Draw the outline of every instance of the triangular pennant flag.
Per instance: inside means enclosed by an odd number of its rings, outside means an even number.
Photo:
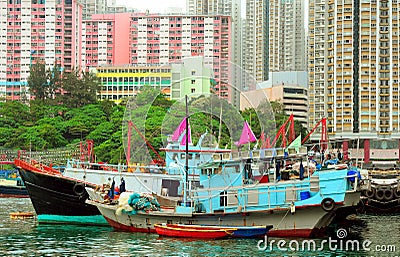
[[[295,148],[296,150],[296,152],[298,152],[300,147],[301,147],[301,135],[299,135],[296,139],[292,141],[292,143],[285,149],[287,150],[289,148]]]
[[[174,141],[178,141],[179,139],[179,138],[186,129],[186,116],[181,122],[177,128],[174,132],[172,136],[172,140]]]
[[[240,146],[246,144],[250,142],[254,142],[258,140],[257,139],[254,134],[249,125],[246,120],[244,123],[244,124],[241,136],[239,140],[240,141],[235,142],[235,145]]]

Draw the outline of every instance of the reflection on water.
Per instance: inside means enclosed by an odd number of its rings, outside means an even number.
[[[197,240],[191,239],[161,238],[154,234],[131,233],[117,232],[108,227],[61,225],[38,225],[36,219],[14,220],[9,217],[9,212],[26,211],[34,211],[29,199],[0,199],[0,256],[395,256],[400,254],[400,216],[394,215],[375,216],[371,215],[360,215],[354,220],[333,226],[325,240],[330,237],[334,240],[338,240],[336,231],[341,228],[346,228],[347,235],[344,239],[361,241],[366,240],[371,240],[371,252],[360,250],[361,251],[332,250],[325,244],[323,251],[282,251],[274,244],[272,250],[260,251],[257,247],[258,239]],[[374,247],[381,245],[392,245],[396,246],[396,252],[381,253],[376,251]],[[315,239],[316,244],[320,246],[323,239]],[[279,238],[268,238],[269,242],[273,240],[279,241]],[[290,239],[286,239],[286,248],[290,242]],[[305,239],[297,239],[300,245]]]

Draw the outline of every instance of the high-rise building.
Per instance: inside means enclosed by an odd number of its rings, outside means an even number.
[[[231,48],[231,54],[231,58],[232,62],[239,66],[242,66],[242,39],[241,4],[241,0],[187,0],[187,10],[189,14],[198,15],[218,15],[227,15],[231,16],[231,41],[232,39]]]
[[[83,20],[85,20],[90,19],[92,14],[103,14],[107,12],[108,11],[107,0],[80,0],[81,5],[82,3],[83,8],[82,12],[83,12],[82,16]]]
[[[213,89],[219,96],[231,101],[231,90],[228,86],[229,76],[229,64],[231,60],[230,52],[231,44],[231,29],[230,16],[224,15],[169,15],[134,13],[121,14],[93,15],[92,19],[84,22],[83,36],[86,46],[82,51],[82,66],[89,68],[105,65],[119,65],[123,64],[142,65],[167,64],[181,61],[184,57],[203,56],[206,64],[212,67],[212,79],[217,83]]]
[[[243,27],[242,29],[241,6],[241,0],[187,0],[187,10],[189,14],[198,15],[227,15],[231,16],[231,33],[230,37],[231,45],[231,62],[228,67],[229,69],[229,75],[227,83],[230,90],[230,102],[237,107],[239,107],[240,99],[240,92],[247,90],[249,83],[246,81],[247,77],[243,68],[242,55],[243,57],[242,33]]]
[[[246,16],[244,34],[244,39],[243,68],[258,82],[260,82],[268,80],[269,64],[269,55],[268,51],[269,45],[269,6],[267,0],[246,0]]]
[[[249,72],[254,77],[257,82],[262,82],[268,80],[269,72],[292,71],[303,71],[307,70],[307,65],[306,60],[307,56],[306,52],[305,27],[304,0],[246,0],[246,16],[244,38],[244,53],[243,62],[245,70]]]
[[[304,71],[307,69],[306,58],[305,25],[304,0],[269,0],[269,71],[273,72],[278,71]]]
[[[39,60],[44,61],[48,69],[53,66],[54,62],[58,62],[64,70],[69,70],[80,65],[82,13],[82,6],[78,0],[39,0],[35,1],[29,0],[22,0],[20,1],[0,1],[0,98],[7,100],[21,100],[29,99],[27,84],[31,65]]]
[[[309,7],[309,61],[308,59],[310,92],[309,102],[310,110],[310,125],[316,124],[322,117],[327,117],[329,138],[335,140],[360,138],[360,140],[400,138],[399,82],[400,78],[400,44],[399,40],[400,30],[400,3],[396,1],[381,0],[371,1],[353,1],[343,0],[337,1],[311,0]]]

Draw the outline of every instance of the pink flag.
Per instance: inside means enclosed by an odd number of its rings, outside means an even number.
[[[186,131],[185,129],[182,140],[180,144],[181,145],[186,145]],[[189,144],[193,143],[191,141],[191,131],[190,124],[188,126],[190,127],[188,127],[189,129],[188,138],[188,142]]]
[[[186,116],[181,122],[177,128],[174,132],[172,138],[173,141],[177,141],[182,134],[185,130],[186,128]]]
[[[254,142],[257,140],[247,121],[245,121],[244,124],[241,136],[238,142],[234,142],[236,143],[234,144],[238,146],[246,144],[250,142]]]
[[[177,128],[174,132],[172,136],[172,140],[177,142],[182,135],[184,133],[181,143],[181,145],[186,145],[186,116],[181,122]],[[189,133],[188,142],[191,143],[191,134],[190,123],[189,126]]]

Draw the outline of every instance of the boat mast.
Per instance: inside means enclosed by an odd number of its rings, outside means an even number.
[[[186,208],[187,196],[188,178],[188,161],[189,155],[188,157],[189,145],[188,147],[189,141],[189,123],[188,118],[189,120],[188,105],[188,97],[189,96],[185,95],[186,114],[186,119],[185,123],[186,131],[186,136],[185,141],[186,139],[185,145],[186,143],[185,156],[185,179],[184,198],[184,205]]]
[[[221,133],[222,133],[221,129],[222,125],[222,103],[220,100],[220,114],[219,119],[220,117],[219,125],[218,140],[217,146],[218,148],[220,143],[221,137]]]

